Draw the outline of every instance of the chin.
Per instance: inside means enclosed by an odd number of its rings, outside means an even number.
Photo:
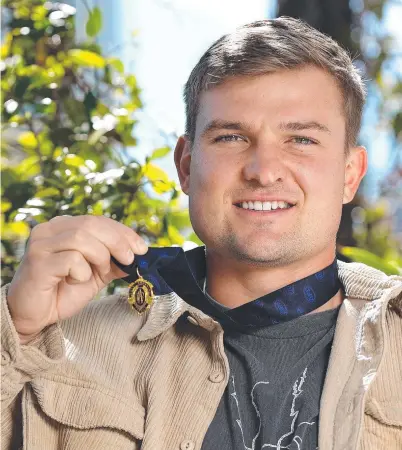
[[[256,242],[252,244],[245,245],[233,240],[226,241],[225,247],[232,257],[238,260],[251,265],[266,266],[278,266],[297,259],[297,253],[294,248],[289,249],[286,245],[282,245],[277,241],[271,244],[266,241],[262,242]]]

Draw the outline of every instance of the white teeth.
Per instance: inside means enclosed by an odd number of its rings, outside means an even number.
[[[260,211],[264,210],[265,211],[280,209],[287,209],[293,206],[284,201],[260,202],[262,201],[244,201],[240,204],[243,209],[247,209]]]

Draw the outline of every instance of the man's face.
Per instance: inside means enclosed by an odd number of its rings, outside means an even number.
[[[193,145],[184,139],[179,140],[175,157],[183,190],[188,194],[191,220],[197,234],[206,245],[209,252],[215,252],[226,258],[230,258],[254,265],[278,266],[322,254],[334,255],[335,240],[341,216],[342,204],[351,200],[365,171],[365,154],[362,148],[351,149],[349,155],[345,155],[345,120],[341,93],[333,78],[323,70],[313,67],[306,67],[296,70],[286,70],[260,76],[235,78],[209,90],[202,94]]]

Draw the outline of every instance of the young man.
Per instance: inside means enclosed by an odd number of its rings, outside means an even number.
[[[335,242],[343,204],[351,201],[367,168],[366,150],[356,144],[364,100],[363,82],[347,54],[335,42],[299,21],[285,18],[250,23],[214,43],[195,67],[185,87],[187,114],[186,134],[176,143],[175,160],[183,191],[189,195],[192,226],[207,246],[184,253],[178,249],[149,249],[133,230],[106,217],[58,217],[33,229],[25,256],[11,284],[3,289],[2,310],[2,437],[4,448],[51,449],[76,449],[211,450],[248,449],[394,450],[402,448],[402,277],[390,277],[361,264],[345,264],[335,260]],[[127,294],[90,301],[108,282],[123,277],[135,283]],[[141,312],[153,300],[150,310],[140,316],[130,308],[127,299]]]

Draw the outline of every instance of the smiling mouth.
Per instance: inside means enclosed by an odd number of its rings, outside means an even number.
[[[296,205],[283,201],[245,201],[233,204],[238,208],[246,210],[263,211],[285,210],[293,207]]]

